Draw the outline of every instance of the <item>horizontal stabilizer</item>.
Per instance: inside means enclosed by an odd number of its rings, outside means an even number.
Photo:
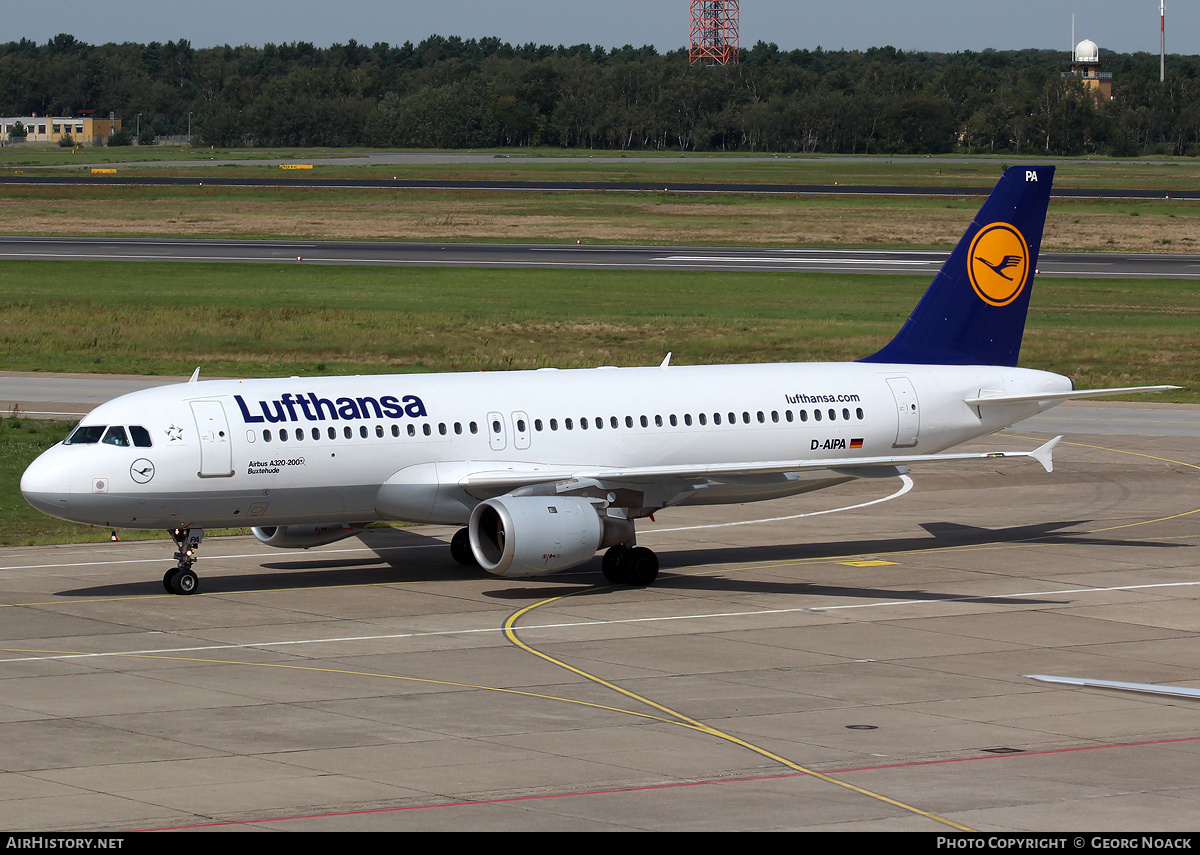
[[[971,406],[982,406],[1043,401],[1062,401],[1075,399],[1094,398],[1125,394],[1157,392],[1176,390],[1184,387],[1169,385],[1158,385],[1154,386],[1126,387],[1090,390],[1075,390],[1067,392],[1053,392],[1012,395],[998,394],[986,394],[964,399],[965,403]]]

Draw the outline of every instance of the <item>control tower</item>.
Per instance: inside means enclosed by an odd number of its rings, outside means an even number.
[[[1070,74],[1081,78],[1093,93],[1098,102],[1112,100],[1112,73],[1101,71],[1098,44],[1088,39],[1084,39],[1077,44],[1074,50],[1069,72],[1064,72],[1063,76]]]

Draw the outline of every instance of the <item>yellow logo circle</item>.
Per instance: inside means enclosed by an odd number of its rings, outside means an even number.
[[[1008,305],[1016,299],[1024,288],[1029,276],[1030,256],[1028,245],[1023,236],[1015,227],[1005,223],[993,223],[981,229],[971,243],[967,263],[968,276],[977,295],[988,304],[998,307]]]

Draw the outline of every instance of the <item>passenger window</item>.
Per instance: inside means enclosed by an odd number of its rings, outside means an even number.
[[[288,429],[279,429],[279,437],[280,441],[287,441],[289,434]]]
[[[633,420],[632,416],[627,415],[625,418],[625,424],[627,428],[633,428]]]
[[[520,433],[524,433],[526,430],[526,423],[524,420],[519,418],[517,421],[517,431]],[[440,425],[439,428],[440,433],[445,434],[445,429],[444,425]]]
[[[640,418],[640,424],[642,428],[648,427],[648,418],[643,414]]]
[[[713,418],[714,425],[720,425],[722,422],[720,413],[714,413]]]
[[[268,429],[264,429],[262,433],[265,442],[271,442],[272,438],[272,432]]]
[[[793,413],[790,409],[785,412],[786,421],[790,423],[794,421]]]
[[[447,427],[445,423],[439,423],[438,427],[438,431],[440,435],[445,436],[447,433]]]
[[[564,428],[567,430],[573,430],[573,420],[570,418],[566,418],[564,421]]]
[[[698,416],[699,424],[704,427],[707,423],[707,417],[705,413],[700,413]]]
[[[425,423],[422,426],[423,435],[427,436],[431,436],[432,431],[429,423]]]
[[[366,426],[362,425],[359,429],[360,438],[364,438],[364,439],[368,437],[368,430]]]
[[[661,415],[655,415],[654,419],[656,426],[661,428],[663,425],[663,419]]]
[[[669,422],[672,427],[678,426],[678,420],[675,414],[670,414],[669,418]]]
[[[122,447],[128,447],[130,443],[124,428],[120,426],[109,427],[102,440],[102,443]]]
[[[842,414],[844,420],[850,420],[850,413],[848,409],[843,407]]]
[[[400,430],[399,425],[393,423],[391,426],[391,435],[395,438],[400,436]]]
[[[619,422],[617,416],[610,416],[610,427],[613,429],[617,429],[619,426]]]
[[[819,409],[815,409],[813,414],[816,421],[822,421],[822,413]]]
[[[595,426],[598,430],[603,428],[603,419],[600,417],[595,417]]]
[[[757,420],[760,424],[765,423],[765,417],[763,411],[758,411],[756,415],[757,415]]]
[[[458,422],[454,422],[454,432],[457,436],[462,434],[462,424]],[[539,425],[538,430],[541,429]]]
[[[836,411],[831,408],[828,411],[828,415],[830,420],[836,420]]]
[[[302,428],[295,428],[295,438],[299,441],[304,439],[304,432]]]
[[[152,447],[152,441],[149,433],[143,426],[130,426],[129,430],[133,443],[137,447]]]
[[[692,416],[689,414],[684,414],[684,422],[685,426],[692,426]]]
[[[478,433],[478,426],[475,421],[471,421],[469,424],[470,433],[474,435]]]
[[[352,430],[350,426],[345,426],[343,430],[344,437],[347,439],[351,439],[353,436]]]
[[[311,430],[313,440],[320,440],[320,429],[314,426]]]
[[[800,410],[800,418],[801,422],[808,422],[808,415],[807,410]]]
[[[558,431],[558,424],[556,419],[552,418],[549,422],[551,432],[552,431]]]
[[[580,429],[584,430],[588,430],[588,420],[585,416],[584,418],[579,419]]]
[[[857,408],[856,413],[857,419],[861,420],[864,419],[864,413],[862,408]]]
[[[407,426],[407,432],[409,437],[415,437],[416,432],[413,424],[409,423]]]
[[[377,438],[382,438],[384,435],[384,430],[382,425],[376,425],[375,431]]]

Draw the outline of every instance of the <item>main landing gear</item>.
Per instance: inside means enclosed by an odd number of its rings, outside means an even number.
[[[450,544],[451,554],[455,561],[461,565],[469,567],[478,567],[479,565],[471,549],[469,529],[465,527],[458,530],[452,538]]]
[[[604,554],[602,560],[602,571],[609,584],[642,587],[651,585],[657,579],[659,564],[656,554],[648,548],[634,546],[627,544],[619,544],[608,549]],[[461,528],[453,536],[450,543],[451,554],[455,561],[464,566],[479,567],[471,548],[468,528]]]
[[[196,593],[198,589],[198,576],[192,568],[196,560],[195,554],[204,536],[203,529],[173,529],[170,533],[177,547],[174,557],[178,564],[163,576],[163,585],[167,592],[180,595],[188,595]]]
[[[638,587],[650,586],[658,576],[659,564],[656,554],[648,548],[620,544],[607,549],[602,560],[602,571],[607,581],[612,584],[623,584]]]

